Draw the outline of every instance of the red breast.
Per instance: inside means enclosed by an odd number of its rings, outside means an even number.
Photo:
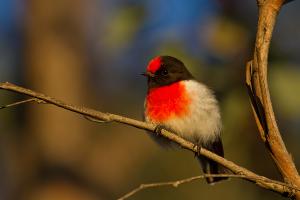
[[[174,117],[180,117],[186,115],[188,112],[189,105],[191,100],[189,96],[185,87],[184,81],[180,81],[172,84],[160,87],[150,89],[146,98],[146,111],[147,117],[151,118],[151,121],[159,123],[164,122]]]

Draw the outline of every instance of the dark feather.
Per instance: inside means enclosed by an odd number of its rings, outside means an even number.
[[[222,166],[214,161],[211,160],[203,156],[199,155],[197,157],[200,162],[202,166],[203,172],[206,174],[225,174],[229,172]],[[224,157],[223,145],[220,137],[218,137],[213,141],[208,143],[200,144],[199,145],[206,149],[215,153],[220,156]],[[209,177],[207,178],[206,179],[207,183],[211,184],[219,181],[227,179],[226,177]]]

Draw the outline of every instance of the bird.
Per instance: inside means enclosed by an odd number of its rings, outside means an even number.
[[[157,56],[151,59],[147,66],[146,71],[141,74],[147,77],[147,84],[148,88],[144,103],[144,120],[149,123],[154,124],[160,132],[163,129],[170,131],[199,147],[202,147],[224,158],[224,152],[221,137],[222,124],[219,106],[213,91],[206,85],[196,80],[186,67],[184,63],[175,57],[165,55],[163,56]],[[204,174],[222,174],[226,173],[226,169],[216,162],[196,153],[195,156],[200,162]],[[165,147],[171,147],[176,146],[176,144],[160,135],[158,130],[158,134],[149,134],[159,145]],[[207,184],[213,184],[219,181],[227,179],[226,177],[206,177]]]

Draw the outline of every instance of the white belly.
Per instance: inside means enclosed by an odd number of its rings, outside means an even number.
[[[178,117],[175,116],[170,119],[163,122],[159,124],[174,132],[180,136],[194,143],[206,143],[215,139],[220,134],[221,130],[221,119],[218,104],[211,90],[204,85],[194,80],[186,80],[181,82],[186,85],[187,93],[191,100],[191,102],[188,107],[188,111],[186,115]],[[145,117],[146,121],[152,123],[156,124],[146,114]]]

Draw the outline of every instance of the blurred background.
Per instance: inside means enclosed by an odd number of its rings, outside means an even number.
[[[0,81],[8,81],[42,92],[70,103],[87,106],[102,111],[119,114],[142,120],[144,97],[146,93],[146,80],[138,74],[144,71],[149,60],[156,55],[172,55],[182,60],[197,79],[205,83],[215,90],[221,106],[224,125],[223,136],[226,157],[231,160],[262,175],[276,179],[281,179],[259,136],[252,114],[244,82],[244,64],[251,58],[255,36],[257,19],[256,1],[222,0],[172,0],[166,1],[148,0],[0,0]],[[86,120],[82,116],[62,110],[50,105],[29,104],[0,110],[0,199],[17,200],[74,200],[115,199],[142,183],[175,180],[201,174],[200,166],[191,153],[184,150],[169,151],[160,148],[142,130],[118,124],[96,124]],[[299,0],[286,5],[280,13],[275,30],[270,52],[269,81],[274,108],[283,138],[299,169],[300,166],[299,135],[300,125],[300,47]],[[236,179],[231,180],[211,187],[206,184],[204,180],[192,182],[176,188],[164,187],[142,191],[129,199],[171,199],[175,200],[188,199],[282,199],[279,195],[262,189],[248,182]],[[27,98],[7,91],[0,91],[0,106]]]

